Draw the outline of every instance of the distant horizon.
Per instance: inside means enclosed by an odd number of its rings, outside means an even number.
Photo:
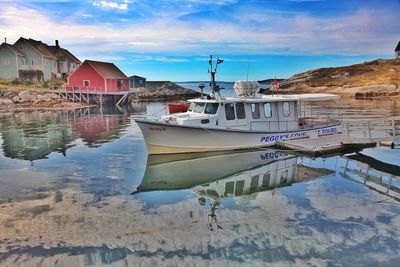
[[[178,1],[162,0],[157,1],[143,0],[95,0],[91,1],[55,0],[3,0],[0,10],[1,39],[7,38],[8,43],[14,43],[19,37],[32,38],[54,46],[55,40],[59,40],[61,46],[67,49],[83,61],[87,59],[115,63],[127,76],[136,75],[145,77],[149,80],[169,80],[179,82],[208,79],[208,59],[210,54],[225,60],[219,69],[217,80],[235,81],[241,79],[262,80],[275,77],[286,78],[298,73],[317,68],[350,65],[380,58],[387,59],[394,58],[394,50],[399,41],[400,0],[377,1],[373,0],[341,0],[335,1],[313,0],[283,0],[279,1],[261,0],[182,0]]]

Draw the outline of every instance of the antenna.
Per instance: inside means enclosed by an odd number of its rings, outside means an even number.
[[[215,80],[215,76],[217,72],[218,65],[222,63],[223,63],[224,60],[223,60],[218,57],[216,63],[214,71],[213,70],[213,66],[212,55],[210,55],[209,64],[210,66],[209,71],[211,78],[210,87],[211,85],[212,92],[215,98],[215,94],[218,93],[219,97],[221,98],[220,92],[220,88],[219,87],[216,83]]]

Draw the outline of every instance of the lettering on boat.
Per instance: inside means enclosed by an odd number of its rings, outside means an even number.
[[[164,127],[149,127],[149,130],[152,131],[160,131],[158,132],[166,131],[166,128]]]
[[[282,134],[270,136],[265,136],[261,137],[261,141],[259,142],[273,142],[288,139],[304,137],[305,136],[305,132],[303,131],[304,132],[299,132]]]
[[[275,159],[283,157],[287,157],[289,154],[284,152],[278,151],[273,151],[275,152],[265,153],[264,153],[260,155],[262,161],[263,160]]]
[[[333,134],[337,133],[337,128],[335,127],[330,127],[332,128],[321,129],[317,131],[318,135],[326,135]]]

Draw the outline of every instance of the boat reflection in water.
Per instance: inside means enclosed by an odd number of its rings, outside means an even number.
[[[149,155],[145,173],[141,182],[134,194],[151,191],[190,189],[199,196],[199,205],[207,204],[207,199],[211,201],[211,209],[208,215],[208,227],[211,231],[215,227],[222,228],[217,219],[216,211],[223,200],[229,198],[233,198],[235,202],[239,203],[256,198],[257,193],[291,185],[291,184],[305,181],[334,173],[330,170],[310,167],[302,165],[302,157],[282,151],[272,150],[254,150],[229,154],[213,153],[202,154],[158,155]]]

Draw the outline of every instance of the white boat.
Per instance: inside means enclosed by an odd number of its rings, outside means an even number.
[[[257,81],[237,81],[234,86],[237,97],[223,98],[219,93],[219,88],[215,82],[216,67],[213,71],[211,59],[210,61],[212,96],[207,98],[203,97],[189,100],[191,104],[187,112],[162,116],[159,120],[140,119],[136,120],[143,134],[149,154],[162,154],[217,151],[258,148],[276,145],[277,141],[289,139],[308,138],[341,133],[342,129],[340,122],[329,118],[306,114],[305,103],[312,101],[338,100],[338,96],[330,94],[276,95],[269,95],[255,96],[259,89]]]

